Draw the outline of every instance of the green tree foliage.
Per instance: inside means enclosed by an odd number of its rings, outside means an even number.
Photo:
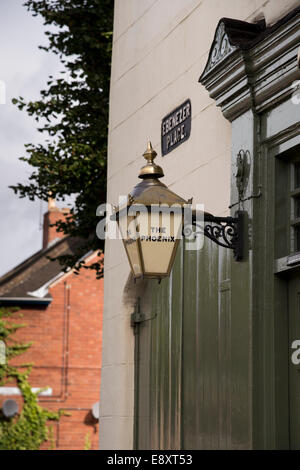
[[[27,0],[24,5],[35,16],[40,15],[50,30],[46,32],[49,42],[47,46],[39,46],[46,51],[58,54],[64,69],[57,79],[50,75],[46,90],[41,90],[41,98],[37,101],[27,101],[22,97],[12,99],[20,110],[24,110],[37,121],[38,130],[46,136],[42,144],[25,144],[27,156],[20,158],[34,168],[27,184],[17,184],[11,187],[20,197],[39,198],[46,201],[50,194],[58,200],[63,200],[65,196],[75,195],[75,203],[70,215],[65,222],[56,223],[58,230],[75,237],[80,237],[83,241],[81,248],[73,255],[59,259],[65,267],[81,267],[77,262],[86,251],[103,248],[103,242],[96,237],[95,228],[100,219],[96,217],[96,207],[106,201],[106,171],[109,93],[113,19],[113,0]],[[100,263],[95,263],[91,267],[97,270],[98,276],[103,272]]]
[[[13,380],[16,382],[21,391],[23,399],[23,406],[21,412],[12,418],[6,418],[0,411],[0,450],[38,450],[43,442],[47,441],[49,432],[47,425],[48,420],[59,420],[61,413],[52,412],[42,407],[38,404],[38,400],[37,393],[32,392],[28,379],[33,364],[23,364],[17,367],[11,364],[11,360],[24,352],[30,347],[31,343],[19,343],[13,337],[15,332],[20,328],[25,326],[24,324],[14,323],[10,320],[16,315],[15,310],[10,309],[0,308],[0,341],[4,342],[6,346],[6,362],[0,364],[0,384],[1,386]]]

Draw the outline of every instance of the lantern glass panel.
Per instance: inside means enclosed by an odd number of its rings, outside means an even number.
[[[138,218],[139,222],[140,243],[145,277],[162,277],[166,276],[170,273],[176,252],[182,227],[182,208],[176,208],[175,212],[171,209],[167,208],[165,212],[155,211],[140,214]]]
[[[123,210],[120,214],[119,221],[119,227],[125,248],[131,268],[134,276],[139,277],[143,275],[141,258],[139,248],[139,243],[138,236],[136,232],[136,218],[133,216],[127,216],[127,211]]]

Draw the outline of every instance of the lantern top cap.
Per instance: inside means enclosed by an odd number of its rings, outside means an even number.
[[[146,165],[142,167],[139,174],[139,178],[143,179],[152,178],[160,178],[164,176],[164,174],[162,168],[154,163],[154,159],[156,158],[157,154],[157,153],[153,148],[151,143],[149,140],[147,147],[147,148],[143,154],[144,157],[147,161]]]

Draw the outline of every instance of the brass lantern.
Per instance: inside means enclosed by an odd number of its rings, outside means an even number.
[[[139,176],[142,181],[131,191],[125,204],[117,208],[116,213],[118,224],[134,278],[152,278],[161,279],[170,275],[182,230],[183,216],[183,207],[189,203],[168,189],[159,179],[164,176],[162,168],[153,162],[157,154],[149,141],[146,151],[142,154],[147,161],[146,165],[141,168]]]
[[[143,155],[147,161],[146,165],[141,168],[139,176],[142,180],[129,194],[126,203],[118,207],[112,219],[117,219],[121,234],[134,278],[150,278],[161,279],[170,275],[179,241],[182,234],[192,240],[199,235],[203,235],[218,245],[232,250],[235,261],[242,261],[244,257],[244,247],[245,227],[247,223],[247,216],[245,211],[238,210],[233,217],[223,217],[215,216],[206,212],[191,209],[191,200],[187,201],[168,189],[159,179],[164,176],[162,168],[155,164],[154,160],[157,154],[149,141],[147,149]]]

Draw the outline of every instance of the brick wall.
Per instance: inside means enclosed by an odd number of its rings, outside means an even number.
[[[16,333],[15,337],[22,341],[33,341],[31,348],[14,361],[18,364],[28,362],[34,362],[34,367],[30,376],[30,383],[32,387],[43,387],[48,386],[53,389],[52,396],[39,397],[39,402],[51,410],[64,409],[72,415],[63,417],[59,424],[52,422],[55,444],[57,449],[84,449],[85,438],[88,434],[92,445],[92,449],[98,449],[98,422],[93,419],[91,412],[91,408],[94,403],[99,401],[102,339],[103,280],[96,280],[94,271],[84,270],[78,276],[73,273],[67,274],[49,289],[54,301],[47,307],[23,308],[19,311],[25,316],[19,321],[28,325]],[[5,399],[12,398],[21,404],[21,397],[11,396],[0,396],[0,407]],[[45,449],[49,448],[49,442],[42,446]]]

